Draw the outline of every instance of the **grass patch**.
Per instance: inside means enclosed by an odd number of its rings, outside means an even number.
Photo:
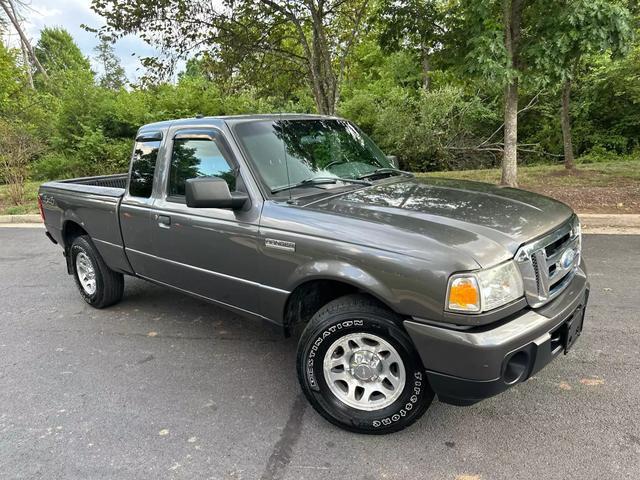
[[[12,203],[7,194],[7,185],[0,185],[0,215],[36,214],[39,213],[37,203],[37,193],[41,182],[27,182],[25,185],[25,200],[19,206]]]
[[[555,198],[569,205],[580,213],[640,213],[640,160],[635,160],[595,163],[579,163],[574,170],[568,171],[561,165],[547,165],[523,166],[518,168],[519,187]],[[420,173],[419,176],[470,180],[491,183],[499,183],[501,174],[500,169],[476,170]]]
[[[543,165],[518,167],[519,186],[523,188],[540,186],[559,187],[617,186],[640,182],[640,160],[605,163],[580,164],[572,171],[568,171],[561,165]],[[417,175],[426,176],[471,180],[492,183],[499,183],[501,174],[500,169],[486,169],[482,170],[453,171],[421,173]]]

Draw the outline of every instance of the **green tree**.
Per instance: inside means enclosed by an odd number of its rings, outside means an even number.
[[[523,30],[523,15],[528,13],[527,17],[536,17],[536,13],[524,12],[532,9],[530,0],[462,0],[460,5],[463,19],[462,28],[466,36],[466,64],[471,72],[478,73],[486,79],[502,85],[504,89],[504,136],[501,184],[517,187],[518,104],[518,94],[521,77],[526,64],[522,55],[523,45],[532,35],[535,30],[529,23]]]
[[[380,43],[386,51],[396,51],[404,49],[410,49],[415,52],[420,60],[422,71],[422,84],[424,89],[428,90],[430,83],[431,57],[435,51],[441,48],[446,29],[444,22],[446,15],[446,4],[441,0],[382,0],[378,12],[381,26]]]
[[[107,37],[101,36],[99,44],[93,49],[96,54],[95,59],[101,67],[102,73],[99,78],[99,82],[102,87],[112,90],[117,90],[121,89],[126,85],[127,81],[124,68],[121,65],[120,60],[115,53],[111,42]]]
[[[538,69],[546,82],[555,86],[561,84],[561,106],[560,111],[565,165],[566,169],[572,169],[575,163],[571,128],[570,105],[572,87],[578,80],[579,70],[585,57],[609,52],[619,55],[626,53],[631,45],[632,35],[631,16],[628,10],[620,3],[609,0],[554,0],[547,5],[549,9],[554,8],[554,15],[542,16],[540,24],[540,44],[541,54],[536,56]]]
[[[12,108],[15,104],[16,96],[21,94],[24,85],[23,78],[24,76],[16,61],[17,55],[17,51],[8,49],[0,41],[0,115],[6,115]]]
[[[184,57],[191,55],[194,51],[203,50],[214,56],[222,52],[238,64],[248,62],[254,67],[273,65],[275,59],[294,76],[305,78],[320,113],[333,114],[340,99],[340,89],[344,77],[348,59],[354,45],[358,43],[369,8],[370,0],[325,0],[318,2],[303,0],[223,0],[222,6],[203,0],[169,0],[159,3],[155,0],[93,0],[92,8],[104,18],[107,24],[102,34],[137,34],[150,43],[158,44],[165,52]],[[158,62],[152,61],[147,64],[158,67]]]
[[[45,70],[50,73],[71,70],[79,70],[90,71],[90,65],[89,61],[82,53],[69,33],[65,29],[45,27],[40,33],[40,37],[35,48],[35,55],[42,65]]]
[[[560,81],[564,82],[564,94],[563,122],[567,150],[571,149],[568,112],[570,85],[564,81],[571,78],[571,71],[585,52],[600,51],[620,44],[625,33],[628,14],[622,5],[605,0],[588,1],[578,0],[557,1],[553,0],[538,1],[526,0],[461,0],[464,31],[468,37],[466,44],[468,51],[466,58],[471,71],[481,74],[483,78],[504,86],[504,139],[501,183],[517,187],[518,127],[518,113],[519,87],[542,81],[547,84]]]

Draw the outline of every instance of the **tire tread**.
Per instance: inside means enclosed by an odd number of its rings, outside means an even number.
[[[102,257],[88,235],[82,235],[75,238],[71,246],[71,251],[76,244],[87,251],[95,262],[95,266],[102,280],[102,289],[98,291],[94,300],[90,301],[83,295],[89,304],[96,308],[100,309],[105,308],[119,302],[122,298],[124,290],[124,277],[122,273],[116,272],[107,266]],[[79,284],[75,270],[75,263],[74,266],[74,276],[82,294],[82,288]]]

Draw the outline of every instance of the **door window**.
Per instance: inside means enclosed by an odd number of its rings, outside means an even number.
[[[227,182],[230,191],[236,191],[236,173],[234,168],[226,159],[218,142],[213,139],[174,139],[169,180],[169,196],[185,196],[186,179],[207,176],[215,176],[221,178]]]

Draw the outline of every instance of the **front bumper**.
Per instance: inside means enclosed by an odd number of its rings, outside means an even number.
[[[564,326],[573,321],[581,324],[589,293],[589,285],[583,264],[568,287],[555,300],[540,308],[520,311],[492,325],[464,330],[458,330],[407,320],[404,324],[418,351],[427,370],[427,375],[431,386],[441,401],[458,405],[469,405],[499,393],[516,384],[524,381],[541,369],[557,356],[565,352]]]

